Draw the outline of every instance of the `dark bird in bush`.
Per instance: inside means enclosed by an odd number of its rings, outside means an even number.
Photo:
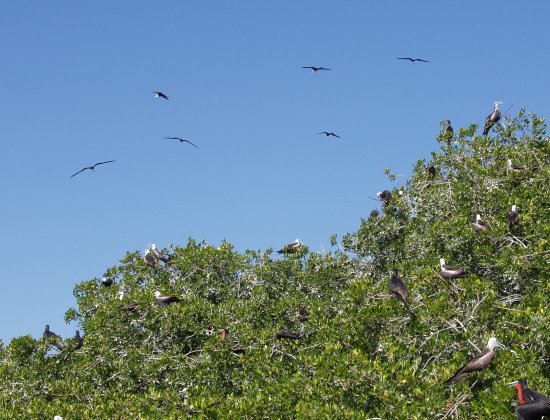
[[[378,210],[375,209],[370,212],[369,218],[377,218],[379,217],[379,213]]]
[[[479,232],[491,229],[490,225],[482,220],[480,215],[476,213],[476,221],[472,224],[472,228],[477,232]]]
[[[390,278],[389,283],[389,289],[395,296],[399,301],[401,301],[410,313],[411,315],[415,315],[412,310],[407,301],[408,295],[408,291],[403,281],[398,277],[395,271]]]
[[[151,244],[151,252],[156,259],[159,260],[160,260],[167,264],[168,262],[169,264],[170,260],[168,256],[166,256],[158,250],[155,244]]]
[[[431,165],[427,168],[427,171],[430,176],[432,180],[434,179],[436,174],[436,170],[435,166]]]
[[[501,106],[502,102],[494,102],[494,108],[493,112],[489,115],[487,116],[484,128],[483,133],[484,136],[488,134],[489,130],[493,127],[493,125],[499,121],[501,117],[500,104]]]
[[[106,278],[104,277],[101,281],[101,285],[105,287],[109,287],[113,284],[113,280],[110,278]]]
[[[453,382],[461,379],[469,374],[469,373],[482,370],[489,364],[495,355],[495,348],[498,347],[505,348],[495,337],[491,337],[488,341],[487,346],[484,348],[466,364],[456,371],[452,377],[445,381],[445,384],[449,384]]]
[[[155,267],[157,260],[154,255],[149,248],[144,251],[143,261],[146,262],[144,263],[151,267]]]
[[[300,337],[298,335],[291,333],[287,330],[285,328],[281,328],[276,334],[275,337],[278,339],[300,339]]]
[[[391,192],[387,190],[383,190],[383,191],[377,193],[377,195],[381,201],[385,204],[389,204],[389,203],[391,200]]]
[[[43,338],[46,339],[51,339],[55,337],[56,341],[52,343],[59,351],[63,350],[65,346],[60,336],[52,331],[50,331],[50,329],[49,325],[46,325],[43,334]]]
[[[76,342],[74,349],[75,350],[79,349],[82,347],[83,343],[83,338],[80,334],[80,332],[81,331],[77,330],[74,338]]]
[[[517,206],[515,205],[513,205],[510,212],[509,212],[507,217],[508,219],[508,224],[509,228],[510,228],[519,223],[519,215],[517,211]]]
[[[163,296],[159,291],[155,291],[155,303],[161,307],[166,307],[171,304],[174,303],[179,302],[182,300],[176,296]]]
[[[296,239],[294,243],[288,244],[285,246],[276,252],[280,254],[295,253],[303,246],[299,239]]]
[[[454,279],[459,278],[466,277],[470,275],[466,270],[459,268],[448,268],[446,265],[445,261],[442,257],[440,260],[440,267],[441,271],[439,273],[442,278],[447,279]]]
[[[518,394],[519,405],[515,406],[515,412],[519,420],[538,420],[542,419],[542,416],[550,416],[550,399],[543,395],[528,388],[526,378],[521,378],[520,380],[509,383],[508,385],[516,387]]]

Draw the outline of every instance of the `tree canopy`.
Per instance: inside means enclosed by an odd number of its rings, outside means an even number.
[[[292,253],[274,257],[271,249],[237,252],[226,241],[217,247],[190,239],[185,246],[169,246],[161,252],[171,255],[169,262],[147,266],[140,252],[129,252],[103,275],[114,283],[105,287],[98,278],[75,284],[76,307],[67,309],[65,321],[76,321],[84,338],[81,348],[73,338],[64,338],[60,351],[57,338],[16,337],[0,348],[0,417],[5,418],[60,416],[65,418],[110,417],[170,418],[197,415],[207,418],[369,418],[502,418],[511,417],[518,396],[506,383],[525,376],[537,391],[550,395],[550,284],[549,280],[550,146],[543,118],[521,110],[515,118],[504,117],[488,136],[480,136],[475,124],[451,134],[443,129],[437,140],[441,147],[427,159],[416,161],[412,176],[401,186],[388,187],[392,197],[381,204],[380,216],[367,217],[372,209],[367,208],[356,232],[331,237],[333,251],[313,254],[304,245]],[[494,336],[505,345],[486,368],[448,386],[443,383]],[[405,282],[413,315],[392,295],[387,284],[394,271]],[[451,267],[460,267],[471,273],[467,278],[444,279],[438,274],[440,257]],[[155,303],[155,291],[181,300],[163,307]],[[477,214],[491,227],[478,232],[472,228]],[[515,204],[519,223],[510,226],[508,215]],[[283,329],[298,338],[280,337]],[[397,180],[388,169],[389,183]]]

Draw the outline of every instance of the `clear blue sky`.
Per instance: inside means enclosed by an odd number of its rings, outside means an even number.
[[[225,238],[239,250],[275,248],[299,238],[315,252],[329,248],[328,236],[354,231],[377,203],[368,198],[391,186],[382,172],[389,166],[395,174],[409,175],[414,162],[435,150],[440,120],[451,119],[455,128],[484,120],[497,99],[514,114],[522,107],[548,117],[550,52],[548,21],[550,2],[405,1],[241,1],[235,2],[215,1],[187,2],[181,1],[3,2],[0,8],[0,30],[2,99],[0,103],[1,255],[0,337],[4,342],[23,333],[40,337],[46,323],[63,336],[73,334],[77,326],[63,324],[64,311],[75,304],[72,292],[75,283],[99,276],[129,251],[145,249],[150,243],[184,245],[190,236],[216,245]],[[114,158],[116,162],[68,179],[70,175],[83,167]],[[199,149],[162,138],[166,136],[188,137]],[[394,59],[405,55],[431,60],[413,65]],[[312,74],[300,66],[326,66],[334,70]],[[169,102],[152,98],[157,89],[171,96]],[[341,140],[315,134],[324,130],[337,132]]]

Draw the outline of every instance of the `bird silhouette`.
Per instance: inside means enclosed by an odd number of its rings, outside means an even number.
[[[336,134],[332,132],[323,131],[316,134],[325,134],[327,137],[332,136],[338,138],[342,138]]]
[[[309,66],[304,66],[301,68],[307,69],[311,69],[313,73],[324,70],[325,71],[331,70],[333,69],[321,67]]]
[[[405,57],[401,57],[396,59],[404,60],[408,60],[413,64],[418,61],[418,62],[422,62],[429,63],[429,61],[417,58]]]
[[[108,160],[110,161],[99,162],[91,166],[87,167],[84,168],[70,176],[70,178],[71,178],[77,175],[86,170],[90,170],[94,171],[96,166],[105,164],[113,162],[115,162],[115,160]]]
[[[155,97],[158,98],[162,98],[167,100],[170,98],[167,95],[162,92],[158,91],[156,91],[152,93],[155,93]]]
[[[185,142],[190,144],[195,147],[198,148],[198,146],[188,140],[177,137],[163,137],[166,139],[177,140],[181,142],[181,143]]]

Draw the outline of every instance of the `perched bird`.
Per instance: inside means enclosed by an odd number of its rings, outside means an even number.
[[[476,221],[471,225],[474,230],[474,231],[479,232],[491,229],[490,225],[482,220],[481,221],[481,216],[478,214],[476,214]]]
[[[167,100],[169,99],[168,96],[163,93],[159,91],[156,91],[152,93],[155,93],[155,97],[158,98],[162,98]]]
[[[452,137],[454,135],[454,131],[450,120],[446,120],[447,125],[446,126],[445,132],[446,136],[448,136]]]
[[[157,248],[155,244],[151,244],[151,252],[155,258],[164,262],[165,263],[169,263],[169,257],[166,256],[160,252]]]
[[[370,212],[369,218],[377,218],[379,217],[379,213],[378,210],[375,209]]]
[[[288,244],[284,246],[284,247],[277,251],[277,253],[281,254],[292,253],[296,253],[303,245],[300,241],[299,239],[296,239],[294,243]]]
[[[515,205],[513,205],[510,212],[508,214],[508,224],[509,228],[510,228],[519,223],[519,215],[517,211],[517,206]]]
[[[112,278],[106,278],[104,277],[101,281],[101,285],[105,287],[110,287],[113,283],[113,282]]]
[[[300,339],[300,337],[298,335],[291,333],[287,330],[285,328],[281,328],[276,334],[275,337],[278,339]]]
[[[389,203],[391,199],[391,192],[387,190],[383,190],[383,191],[377,193],[377,195],[381,201],[385,204],[389,204]]]
[[[60,336],[49,329],[49,325],[46,325],[43,334],[43,338],[46,339],[54,338],[57,340],[56,341],[52,343],[59,351],[63,350],[65,346]]]
[[[185,142],[188,143],[193,146],[197,148],[199,147],[197,146],[193,143],[188,140],[177,137],[163,137],[166,139],[177,140],[181,142],[181,143]]]
[[[427,168],[428,173],[431,177],[432,181],[434,179],[436,174],[436,170],[435,166],[431,165]]]
[[[332,132],[323,131],[316,134],[325,134],[328,138],[328,136],[332,136],[337,138],[341,138],[341,137]]]
[[[513,172],[518,173],[525,172],[527,171],[524,167],[514,166],[511,159],[507,159],[507,172]]]
[[[109,163],[115,162],[115,160],[108,160],[110,161],[99,162],[89,167],[86,167],[77,172],[70,176],[70,178],[71,178],[77,175],[86,170],[90,170],[94,171],[96,166]]]
[[[407,301],[408,291],[403,281],[397,276],[397,272],[394,272],[390,278],[389,285],[390,290],[395,296],[399,301],[401,301],[410,313],[412,315],[414,315],[412,310]]]
[[[220,340],[220,341],[224,342],[227,341],[229,334],[229,332],[227,328],[223,328],[221,333]]]
[[[519,380],[509,383],[508,385],[516,387],[518,394],[519,405],[514,408],[518,419],[523,420],[538,420],[542,419],[542,416],[550,416],[550,399],[543,395],[528,388],[527,385],[527,381],[524,377]]]
[[[81,331],[77,330],[74,338],[76,342],[76,344],[74,348],[74,350],[80,349],[82,346],[84,341],[82,336],[80,336],[80,332]]]
[[[470,273],[469,273],[463,269],[459,268],[458,269],[452,268],[447,268],[445,261],[442,257],[440,260],[440,266],[441,270],[439,273],[440,276],[445,279],[454,279],[459,278],[466,277],[470,275]]]
[[[397,59],[404,60],[408,60],[413,64],[418,61],[419,62],[423,62],[428,63],[429,61],[417,58],[405,57],[397,58]]]
[[[491,361],[495,355],[494,349],[497,347],[505,348],[495,337],[491,337],[488,341],[487,345],[484,349],[471,359],[466,364],[456,371],[452,377],[445,381],[445,384],[449,384],[462,378],[466,376],[470,373],[475,371],[479,371],[485,368]]]
[[[243,348],[239,347],[237,340],[234,337],[229,343],[232,351],[233,353],[238,354],[244,353],[245,351]],[[228,342],[229,336],[229,331],[227,328],[223,328],[221,333],[220,340],[220,341],[224,342]]]
[[[302,66],[302,68],[307,69],[311,69],[313,73],[324,70],[324,71],[333,70],[331,69],[322,67],[308,66]]]
[[[161,295],[161,293],[157,291],[155,291],[155,303],[160,306],[162,307],[166,307],[169,305],[173,303],[179,302],[182,300],[181,299],[175,296],[165,296]]]
[[[155,267],[156,262],[157,260],[151,250],[147,249],[144,251],[144,255],[143,259],[146,264],[151,267]]]
[[[130,312],[135,312],[139,306],[139,305],[136,301],[125,306],[123,309]]]
[[[492,126],[499,121],[501,117],[501,113],[500,108],[501,102],[494,102],[494,108],[493,112],[489,115],[487,116],[483,132],[483,135],[487,135]]]

